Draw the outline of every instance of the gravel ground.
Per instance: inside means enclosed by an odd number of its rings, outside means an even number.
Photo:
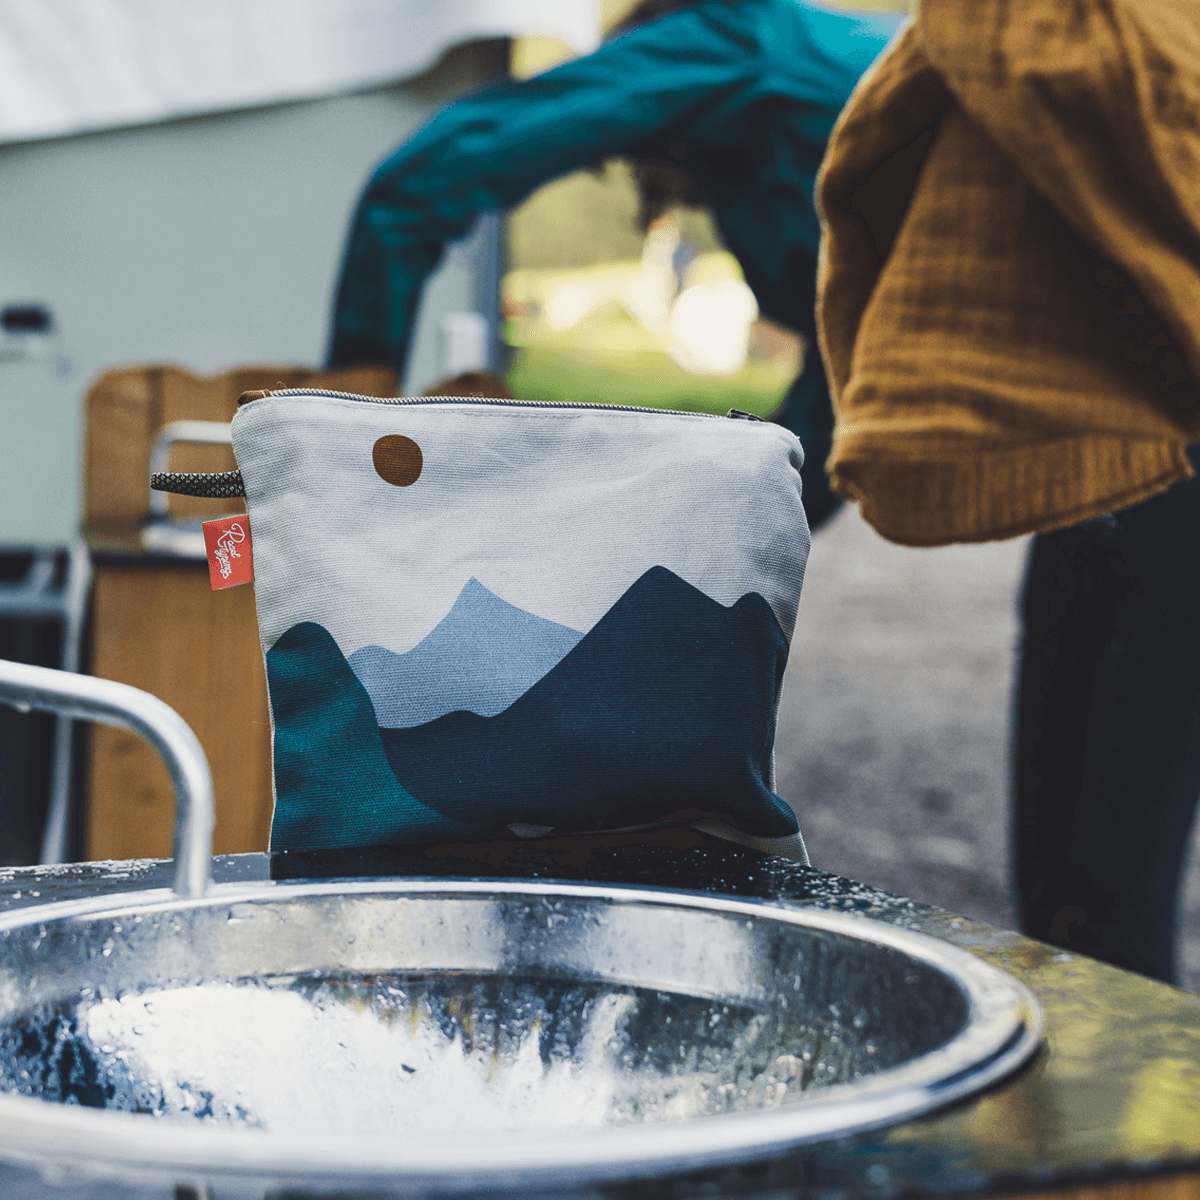
[[[781,706],[777,748],[778,790],[797,810],[814,865],[1009,929],[1017,925],[1009,882],[1008,827],[1008,765],[1009,713],[1017,628],[1015,604],[1028,540],[920,550],[897,546],[880,539],[849,505],[815,536]],[[1200,992],[1200,860],[1194,843],[1183,910],[1181,960],[1187,987]]]

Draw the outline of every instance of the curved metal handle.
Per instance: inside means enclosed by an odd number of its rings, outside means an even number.
[[[178,443],[186,443],[231,446],[231,432],[229,422],[218,422],[194,420],[178,420],[167,424],[159,430],[151,449],[149,460],[151,475],[168,473],[171,448]],[[152,487],[149,493],[149,510],[152,517],[164,518],[168,515],[169,495]]]
[[[196,897],[203,895],[209,882],[214,816],[213,784],[206,756],[195,734],[177,712],[152,694],[117,682],[57,670],[0,660],[0,701],[24,711],[37,709],[130,729],[145,738],[159,754],[168,768],[175,794],[174,891],[181,896]]]

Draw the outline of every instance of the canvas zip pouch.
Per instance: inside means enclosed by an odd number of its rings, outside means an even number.
[[[773,789],[773,748],[778,704],[810,539],[801,497],[801,444],[787,429],[763,421],[610,406],[441,397],[397,400],[297,389],[247,394],[231,422],[240,477],[156,476],[162,490],[244,489],[253,544],[256,601],[273,726],[273,851],[447,843],[690,825],[769,852],[807,861],[795,815]]]

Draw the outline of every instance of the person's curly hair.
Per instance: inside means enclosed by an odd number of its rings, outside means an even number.
[[[652,155],[626,155],[639,198],[638,225],[643,232],[673,207],[695,207],[705,205],[707,198],[700,182],[685,165],[688,151],[685,143],[680,142],[670,145],[666,156]],[[640,0],[610,31],[609,36],[613,37],[677,11],[696,5],[701,0]]]

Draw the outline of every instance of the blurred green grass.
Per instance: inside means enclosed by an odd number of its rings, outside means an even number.
[[[508,376],[510,390],[524,400],[628,405],[724,415],[732,407],[766,418],[778,407],[790,383],[773,364],[750,361],[743,370],[732,376],[707,376],[688,373],[662,353],[646,352],[610,357],[583,350],[525,348],[514,350]]]

